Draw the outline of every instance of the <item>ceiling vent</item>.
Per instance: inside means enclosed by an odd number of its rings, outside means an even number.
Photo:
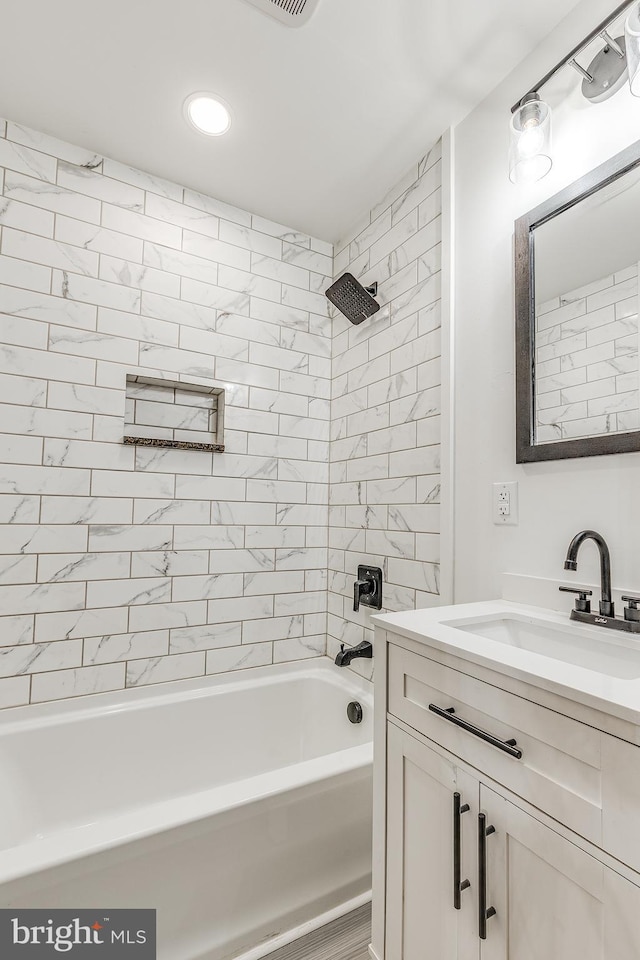
[[[301,26],[309,20],[318,4],[319,0],[245,0],[249,3],[271,17],[288,26]]]

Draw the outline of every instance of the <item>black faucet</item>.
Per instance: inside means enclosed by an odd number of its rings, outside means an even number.
[[[624,611],[624,619],[615,617],[615,608],[612,599],[610,553],[605,540],[600,534],[592,530],[585,530],[576,535],[569,545],[564,565],[565,569],[575,571],[577,567],[577,554],[582,544],[589,539],[593,540],[598,548],[600,556],[601,584],[601,597],[599,605],[599,614],[592,613],[590,601],[591,589],[560,586],[560,591],[578,594],[578,598],[571,612],[571,619],[586,623],[634,633],[640,633],[640,597],[626,597],[621,598],[627,605]]]
[[[349,665],[352,660],[359,658],[371,659],[373,656],[373,647],[370,641],[363,641],[356,646],[346,649],[341,644],[341,649],[335,659],[335,664],[341,667]]]
[[[611,594],[611,566],[609,549],[603,537],[598,533],[592,530],[586,530],[577,534],[570,543],[564,565],[564,569],[577,571],[577,554],[582,544],[589,539],[593,540],[597,545],[600,556],[601,584],[601,599],[599,605],[600,616],[613,618],[616,614]]]

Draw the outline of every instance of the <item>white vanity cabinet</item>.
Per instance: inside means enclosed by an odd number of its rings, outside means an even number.
[[[565,837],[520,808],[515,802],[480,784],[480,809],[485,812],[487,824],[495,825],[495,832],[487,838],[487,903],[497,911],[487,922],[487,940],[480,942],[480,956],[486,960],[635,960],[640,957],[640,888]]]
[[[376,643],[376,701],[374,905],[372,956],[377,960],[640,960],[640,792],[632,801],[629,784],[639,783],[640,747],[619,738],[532,699],[533,687],[521,685],[526,697],[506,688],[504,678],[434,649],[378,628]]]
[[[478,781],[455,765],[455,759],[439,753],[391,723],[388,728],[387,851],[386,942],[385,957],[409,960],[457,960],[470,960],[475,956],[473,896],[471,885],[458,893],[461,910],[454,909],[454,883],[471,882],[476,873],[476,852],[473,827],[474,814],[477,810]],[[454,832],[459,831],[460,857],[454,865]],[[455,867],[459,864],[465,875],[455,878]]]

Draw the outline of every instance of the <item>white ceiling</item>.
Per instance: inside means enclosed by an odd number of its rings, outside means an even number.
[[[577,4],[577,0],[457,0],[321,0],[313,19],[299,28],[284,27],[242,0],[109,0],[100,4],[79,0],[34,0],[3,5],[0,69],[0,113],[6,117],[328,240],[337,239],[397,181],[447,126],[460,120]],[[180,112],[185,95],[198,90],[215,90],[234,107],[232,132],[221,138],[205,138],[188,128]]]

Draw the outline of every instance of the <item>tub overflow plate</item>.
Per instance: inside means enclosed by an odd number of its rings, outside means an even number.
[[[361,704],[356,701],[351,701],[347,707],[347,715],[350,722],[354,724],[361,723],[363,718],[363,710]]]

